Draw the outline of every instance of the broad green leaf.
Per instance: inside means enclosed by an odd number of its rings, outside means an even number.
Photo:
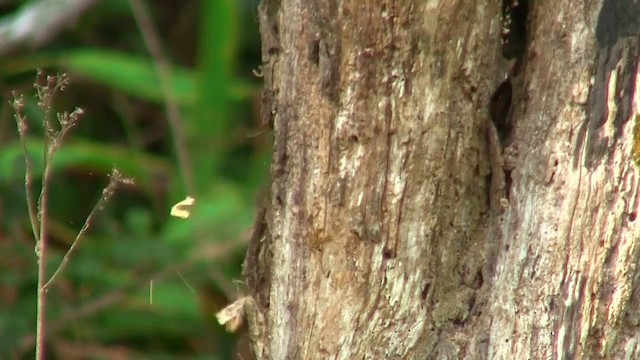
[[[38,68],[58,67],[72,75],[77,75],[104,85],[127,94],[158,103],[165,103],[165,98],[154,63],[150,58],[121,52],[92,48],[65,51],[54,54],[39,54],[16,58],[0,59],[0,74],[5,76],[33,72]],[[182,67],[173,66],[171,70],[170,89],[179,105],[193,105],[197,97],[193,71]],[[250,97],[259,91],[259,86],[246,81],[234,80],[232,84],[226,84],[229,88],[229,95],[232,99],[241,100]]]
[[[172,171],[172,165],[161,158],[143,153],[133,153],[125,148],[114,145],[101,144],[93,142],[80,140],[74,140],[63,144],[56,152],[53,163],[54,171],[60,171],[74,167],[83,167],[88,172],[94,172],[104,174],[109,174],[113,165],[126,176],[134,179],[142,186],[148,184],[152,176],[169,176]],[[24,157],[22,146],[19,141],[15,141],[0,149],[0,182],[8,183],[24,178]],[[37,184],[43,172],[42,150],[44,145],[41,140],[30,139],[27,143],[27,148],[33,165],[32,174]]]
[[[234,58],[238,44],[238,21],[239,3],[234,0],[203,1],[200,22],[200,35],[198,53],[198,89],[195,107],[185,127],[186,133],[189,138],[189,150],[193,157],[195,179],[197,191],[201,192],[206,191],[207,181],[211,176],[215,176],[220,172],[223,161],[230,151],[228,137],[230,131],[233,127],[234,119],[229,110],[232,93],[231,83],[234,69]]]
[[[165,98],[155,66],[148,58],[118,52],[93,49],[75,51],[61,57],[59,64],[68,69],[70,73],[76,74],[101,83],[118,90],[147,99],[162,102]],[[170,87],[173,97],[181,104],[191,104],[194,99],[194,90],[192,74],[184,68],[172,67],[171,72]]]

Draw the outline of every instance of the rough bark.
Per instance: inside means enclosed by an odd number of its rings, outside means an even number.
[[[512,66],[502,57],[501,1],[263,0],[260,11],[265,83],[264,102],[265,122],[273,124],[275,140],[270,198],[258,221],[246,262],[246,276],[261,321],[251,334],[260,359],[377,359],[414,358],[455,359],[640,358],[640,303],[638,192],[638,61],[640,54],[640,4],[636,1],[530,1],[526,45],[512,84],[511,109],[506,108],[510,132],[497,132],[491,123],[495,93]]]

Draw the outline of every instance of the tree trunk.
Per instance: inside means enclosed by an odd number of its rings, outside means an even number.
[[[265,121],[273,126],[275,138],[270,199],[258,220],[246,262],[247,282],[264,321],[252,337],[259,359],[545,359],[640,358],[639,222],[637,218],[640,147],[638,59],[640,55],[640,2],[631,0],[462,1],[384,0],[262,0],[259,11],[263,44]]]

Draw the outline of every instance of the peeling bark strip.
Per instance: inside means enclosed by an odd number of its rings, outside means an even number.
[[[252,298],[245,301],[255,350],[259,359],[488,359],[638,358],[640,313],[638,223],[638,170],[631,159],[633,148],[633,122],[638,122],[637,63],[616,61],[615,72],[604,74],[606,97],[599,99],[590,79],[598,77],[601,44],[596,26],[600,4],[541,0],[529,3],[526,49],[522,50],[523,71],[510,109],[518,121],[513,123],[509,145],[521,152],[513,170],[509,205],[501,216],[489,209],[487,178],[495,165],[488,152],[502,153],[500,146],[487,148],[488,103],[505,74],[501,43],[502,3],[497,1],[263,0],[259,8],[265,78],[265,117],[273,123],[275,139],[270,200],[257,223],[245,266]],[[599,160],[586,167],[587,131],[612,140]],[[590,102],[606,101],[605,125],[590,131]],[[630,59],[636,48],[620,44],[619,59]]]
[[[599,14],[595,32],[598,47],[597,54],[597,68],[593,76],[593,82],[587,105],[589,118],[582,126],[580,130],[580,145],[585,142],[585,165],[592,166],[599,163],[604,156],[610,155],[621,136],[626,122],[633,117],[632,108],[633,95],[640,54],[640,3],[633,1],[618,1],[606,0],[603,4]],[[601,127],[606,123],[608,119],[612,120],[612,124],[615,128],[613,136],[602,136]]]

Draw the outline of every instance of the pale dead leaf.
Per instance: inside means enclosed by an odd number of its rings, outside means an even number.
[[[170,215],[176,217],[184,219],[189,218],[193,204],[195,203],[195,199],[187,195],[186,199],[181,201],[174,205],[171,209]]]
[[[244,320],[244,310],[245,302],[251,297],[244,297],[235,301],[220,311],[216,315],[217,320],[221,325],[225,325],[226,330],[230,332],[234,332],[238,330],[242,325]]]

